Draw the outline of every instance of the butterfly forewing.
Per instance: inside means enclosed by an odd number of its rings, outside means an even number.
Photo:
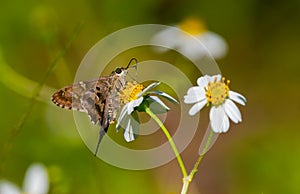
[[[127,70],[122,69],[122,72],[118,73],[114,72],[109,76],[104,76],[99,78],[99,79],[87,81],[83,81],[63,88],[54,93],[52,97],[52,101],[58,106],[63,107],[61,108],[71,109],[87,113],[90,118],[91,122],[96,124],[98,121],[102,129],[106,130],[108,127],[110,122],[113,122],[116,118],[117,113],[120,106],[118,95],[119,91],[125,87],[126,83],[125,77],[127,73]]]
[[[62,108],[71,109],[87,113],[92,123],[94,124],[98,123],[100,126],[100,134],[95,154],[96,156],[101,140],[108,128],[110,123],[116,120],[117,113],[121,105],[119,99],[119,92],[125,88],[126,84],[126,76],[128,72],[127,70],[132,61],[138,62],[135,58],[132,58],[126,68],[118,68],[114,71],[108,76],[99,77],[98,79],[87,81],[82,81],[65,87],[61,89],[54,93],[52,97],[52,101],[58,106]]]

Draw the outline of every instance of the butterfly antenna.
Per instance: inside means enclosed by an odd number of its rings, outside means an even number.
[[[127,69],[128,69],[130,65],[134,60],[136,64],[136,66],[138,62],[136,58],[131,58],[131,59],[128,64],[126,68]]]
[[[101,127],[99,134],[99,137],[96,149],[94,155],[95,157],[97,155],[100,145],[101,142],[103,138],[106,133]]]

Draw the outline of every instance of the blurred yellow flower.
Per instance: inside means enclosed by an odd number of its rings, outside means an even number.
[[[182,54],[187,57],[193,60],[200,59],[205,56],[210,55],[215,59],[219,59],[224,57],[227,53],[228,47],[226,42],[224,38],[217,34],[213,32],[207,30],[204,22],[194,17],[190,17],[175,26],[178,28],[173,27],[167,28],[161,31],[154,36],[152,40],[152,45],[160,45],[165,48],[158,48],[157,51],[164,52],[169,49],[173,49],[177,50]],[[202,46],[199,46],[198,41],[201,42]]]

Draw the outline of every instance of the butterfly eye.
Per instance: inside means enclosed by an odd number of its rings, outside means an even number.
[[[118,68],[114,71],[118,74],[120,74],[122,71],[122,69],[120,68]]]

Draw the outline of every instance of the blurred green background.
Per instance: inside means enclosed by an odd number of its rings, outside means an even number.
[[[181,172],[175,160],[159,168],[142,171],[132,171],[120,169],[109,165],[95,157],[86,147],[82,141],[73,122],[72,113],[55,107],[50,101],[39,101],[31,108],[29,97],[34,86],[30,81],[42,82],[48,69],[72,37],[76,34],[69,47],[56,64],[56,67],[44,84],[56,88],[72,83],[77,68],[85,54],[97,41],[116,30],[133,25],[149,23],[174,24],[191,15],[200,17],[205,21],[209,29],[223,36],[229,45],[229,53],[224,59],[217,61],[223,74],[232,81],[231,88],[245,95],[248,100],[247,107],[241,107],[243,118],[242,124],[232,125],[229,133],[221,135],[211,151],[206,155],[188,193],[223,194],[277,194],[286,193],[295,194],[300,193],[300,143],[299,139],[300,93],[299,87],[300,79],[300,0],[243,0],[213,1],[191,0],[184,1],[172,0],[120,1],[122,0],[80,1],[21,1],[11,0],[1,2],[0,11],[0,108],[1,125],[0,130],[1,166],[0,179],[7,179],[21,186],[26,168],[33,162],[40,162],[46,165],[50,178],[50,193],[56,194],[69,193],[112,193],[116,194],[129,193],[179,193],[181,186]],[[200,132],[182,155],[188,169],[192,168],[201,139]],[[53,91],[48,88],[44,88],[44,98]],[[201,120],[207,124],[207,110]],[[30,113],[23,124],[22,119],[25,113]],[[25,80],[17,75],[25,76]],[[22,127],[16,128],[22,122]]]

